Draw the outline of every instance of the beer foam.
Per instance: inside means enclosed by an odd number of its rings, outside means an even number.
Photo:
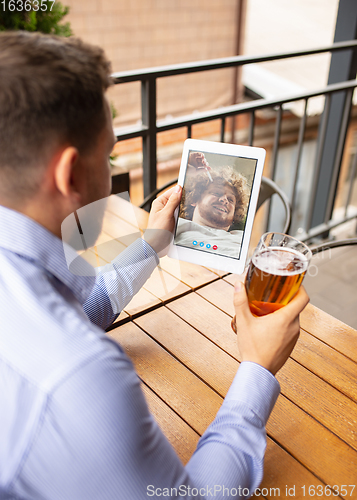
[[[303,273],[307,270],[308,264],[308,260],[306,256],[294,249],[283,247],[270,247],[253,256],[252,261],[255,266],[263,272],[275,275],[290,276]]]

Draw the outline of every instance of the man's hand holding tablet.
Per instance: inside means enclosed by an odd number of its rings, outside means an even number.
[[[175,225],[175,219],[173,214],[180,201],[182,193],[182,188],[178,184],[162,194],[157,198],[153,202],[149,217],[148,224],[143,236],[146,242],[149,243],[159,256],[160,257],[166,254],[166,250],[173,237],[172,233]]]

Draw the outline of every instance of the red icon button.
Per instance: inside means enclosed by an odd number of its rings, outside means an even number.
[[[217,245],[213,245],[212,248],[213,250],[217,250],[218,246],[217,248]]]

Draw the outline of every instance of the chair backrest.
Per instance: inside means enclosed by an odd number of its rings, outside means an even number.
[[[338,240],[328,241],[321,244],[315,247],[311,248],[312,254],[314,255],[323,251],[328,250],[332,248],[342,247],[343,246],[356,245],[357,243],[357,238],[346,238],[348,239]]]
[[[272,196],[276,194],[281,200],[283,204],[285,212],[285,220],[282,232],[287,234],[289,230],[291,222],[291,206],[288,198],[286,194],[279,187],[275,182],[270,179],[263,176],[262,179],[260,191],[257,204],[257,210],[261,207],[264,202],[268,200],[271,200]]]
[[[284,226],[282,232],[284,233],[288,233],[291,221],[291,210],[290,203],[286,195],[278,186],[274,181],[263,176],[257,205],[257,211],[263,203],[269,199],[274,195],[278,195],[282,202],[285,210],[285,219]],[[163,186],[157,189],[151,193],[143,201],[139,206],[149,212],[151,205],[152,202],[160,192],[164,191],[177,182],[177,178],[171,181],[170,181]]]

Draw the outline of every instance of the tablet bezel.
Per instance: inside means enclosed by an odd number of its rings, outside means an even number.
[[[239,274],[243,273],[246,262],[259,193],[266,152],[263,148],[261,148],[194,139],[187,139],[184,144],[178,180],[178,184],[183,188],[187,169],[189,152],[193,150],[195,151],[228,155],[257,160],[247,213],[240,255],[239,259],[234,257],[229,257],[176,245],[174,242],[177,226],[177,221],[179,210],[179,206],[175,212],[175,225],[174,236],[168,250],[168,256],[173,258],[216,269],[221,271]]]

